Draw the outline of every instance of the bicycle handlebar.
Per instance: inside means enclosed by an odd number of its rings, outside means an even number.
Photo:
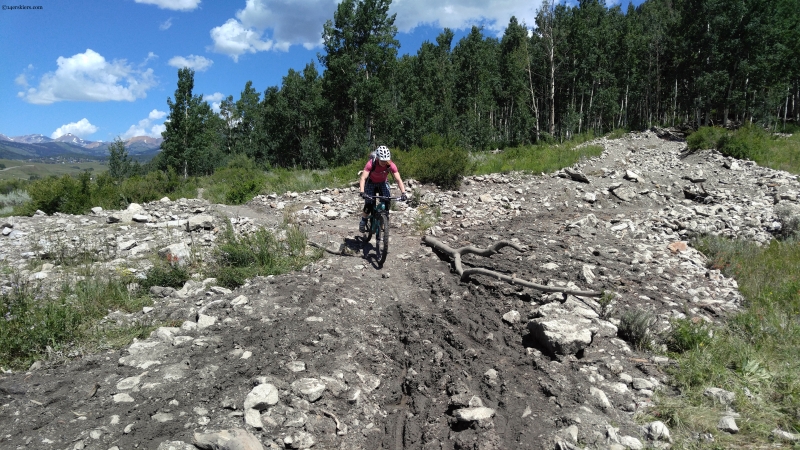
[[[371,196],[367,194],[365,194],[365,196],[371,199],[382,200],[392,200],[405,201],[401,199],[403,198],[401,197],[394,197],[388,196],[390,197],[380,196]]]

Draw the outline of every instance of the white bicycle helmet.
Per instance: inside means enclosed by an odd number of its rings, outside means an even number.
[[[382,145],[377,148],[376,153],[377,159],[381,161],[387,161],[391,160],[391,154],[389,148],[385,146]]]

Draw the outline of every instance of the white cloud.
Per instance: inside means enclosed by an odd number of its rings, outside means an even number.
[[[188,57],[178,56],[171,58],[168,62],[169,65],[173,67],[180,68],[186,67],[202,72],[208,69],[213,63],[213,61],[202,56],[190,55]]]
[[[135,0],[136,3],[147,4],[155,5],[162,9],[167,9],[185,11],[189,11],[194,9],[198,7],[201,1],[202,0]]]
[[[226,23],[221,26],[213,28],[210,32],[214,45],[212,49],[215,52],[229,55],[234,61],[238,62],[238,58],[241,54],[248,53],[253,53],[270,50],[273,46],[273,41],[269,40],[265,41],[261,40],[261,32],[245,27],[235,19],[229,19]]]
[[[168,30],[172,25],[172,18],[170,17],[164,22],[159,25],[159,29],[162,31]]]
[[[92,125],[85,117],[79,121],[63,125],[54,131],[51,135],[51,139],[56,139],[68,133],[84,138],[98,131],[98,127]]]
[[[225,98],[224,94],[218,92],[208,95],[203,96],[204,101],[209,102],[211,107],[214,112],[218,114],[220,111],[221,103]]]
[[[395,24],[400,32],[408,32],[421,25],[432,25],[444,28],[462,29],[469,28],[473,25],[483,25],[486,30],[501,34],[505,29],[511,16],[515,16],[519,22],[523,22],[529,27],[533,26],[537,10],[541,4],[541,0],[536,0],[529,2],[520,2],[516,0],[418,0],[398,0],[391,5],[390,13],[396,13],[396,19]]]
[[[163,119],[167,116],[166,112],[154,109],[149,114],[147,118],[140,120],[136,125],[131,125],[127,131],[121,135],[121,139],[126,140],[138,136],[147,136],[155,138],[160,138],[163,131],[165,131],[165,125],[162,123],[158,124],[154,124],[153,121]]]
[[[324,22],[332,18],[339,0],[246,0],[245,7],[236,13],[236,19],[230,19],[223,25],[210,30],[214,42],[213,51],[229,55],[235,60],[244,53],[271,50],[287,51],[291,45],[300,45],[310,50],[322,44],[321,36]],[[396,14],[395,24],[400,32],[409,32],[420,25],[431,25],[444,28],[466,29],[474,25],[482,25],[490,33],[500,35],[505,30],[511,15],[531,27],[542,0],[523,2],[517,0],[395,0],[390,7],[390,14]]]
[[[26,101],[35,104],[50,104],[60,101],[131,101],[146,97],[146,91],[155,85],[152,68],[143,71],[134,69],[123,60],[106,61],[104,57],[88,48],[85,53],[80,53],[67,58],[61,56],[57,60],[58,69],[42,76],[38,88],[31,88],[17,95]]]
[[[21,86],[26,87],[28,86],[28,83],[26,75],[24,73],[19,75],[15,78],[15,83]]]

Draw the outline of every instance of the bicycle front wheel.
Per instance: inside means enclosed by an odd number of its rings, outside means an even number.
[[[379,233],[376,239],[376,243],[379,250],[380,254],[379,262],[382,267],[387,257],[388,252],[389,234],[389,217],[388,213],[381,213],[379,221]]]

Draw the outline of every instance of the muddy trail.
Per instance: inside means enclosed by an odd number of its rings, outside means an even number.
[[[637,351],[619,336],[620,315],[635,308],[649,312],[658,320],[652,328],[663,331],[675,317],[719,322],[742,302],[734,281],[707,267],[705,257],[684,243],[694,234],[709,232],[766,241],[775,227],[775,204],[796,204],[797,178],[728,159],[713,152],[688,154],[684,143],[650,131],[597,142],[605,147],[603,155],[558,174],[469,177],[459,191],[441,191],[432,186],[419,186],[422,205],[442,211],[442,220],[427,232],[453,248],[471,246],[485,248],[504,240],[522,249],[506,247],[490,257],[466,255],[462,263],[551,287],[606,292],[605,298],[547,293],[478,274],[460,281],[449,256],[424,244],[412,224],[417,210],[409,207],[393,212],[389,257],[382,269],[376,265],[371,245],[362,242],[356,230],[360,201],[352,189],[255,198],[249,206],[265,223],[283,214],[280,203],[292,204],[310,240],[332,249],[324,258],[296,273],[252,279],[233,292],[215,285],[213,280],[191,281],[180,291],[158,289],[151,317],[172,324],[125,348],[42,365],[35,370],[0,375],[0,448],[104,449],[287,448],[385,449],[634,448],[670,446],[669,431],[659,422],[640,424],[634,418],[650,406],[654,392],[665,388],[668,358]],[[708,194],[699,201],[689,198],[694,191]],[[210,206],[231,217],[230,208]]]

